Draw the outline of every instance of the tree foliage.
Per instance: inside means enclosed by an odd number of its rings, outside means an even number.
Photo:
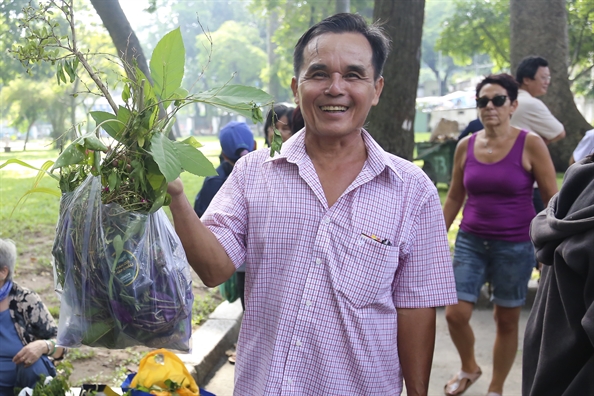
[[[455,13],[444,21],[444,27],[436,44],[436,48],[453,57],[454,61],[459,64],[470,64],[474,55],[488,54],[498,70],[510,70],[510,0],[455,0]],[[577,82],[574,86],[575,91],[585,94],[594,95],[594,89],[591,73],[594,63],[594,2],[590,0],[565,0],[568,22],[568,34],[570,50],[569,73],[571,82]]]
[[[294,47],[301,35],[311,26],[336,12],[336,0],[252,0],[249,8],[258,18],[271,19],[276,23],[270,38],[271,43],[274,47],[272,61],[268,66],[268,73],[264,73],[265,82],[269,82],[273,78],[277,78],[284,90],[276,100],[287,100],[292,97],[290,89],[290,83],[293,76],[293,69],[292,64]],[[374,4],[374,0],[350,0],[351,12],[357,12],[371,21]]]
[[[423,27],[422,48],[422,61],[433,73],[440,86],[441,95],[447,94],[447,82],[452,72],[456,70],[458,67],[450,56],[444,55],[436,48],[436,44],[443,28],[443,21],[453,13],[453,3],[449,2],[444,3],[438,0],[426,0],[425,15]]]
[[[499,69],[508,68],[510,63],[509,54],[509,26],[510,22],[509,13],[509,0],[455,0],[454,14],[443,22],[444,27],[436,44],[437,49],[452,57],[456,63],[469,66],[475,54],[488,54]]]
[[[257,86],[261,86],[260,74],[266,64],[266,54],[262,48],[263,44],[257,28],[233,21],[226,21],[219,28],[208,37],[202,33],[196,36],[198,52],[197,61],[203,65],[209,64],[204,76],[209,87],[223,84],[233,78],[232,83]],[[210,42],[213,43],[211,52]]]

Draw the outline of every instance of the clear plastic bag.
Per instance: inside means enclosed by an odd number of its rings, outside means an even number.
[[[56,290],[61,290],[61,302],[57,341],[60,346],[73,347],[84,345],[117,349],[137,345],[188,351],[191,334],[191,318],[193,299],[190,274],[184,250],[169,220],[161,208],[151,215],[125,211],[119,204],[101,204],[101,184],[99,178],[91,176],[73,192],[62,197],[59,220],[53,250],[56,277],[55,282]]]

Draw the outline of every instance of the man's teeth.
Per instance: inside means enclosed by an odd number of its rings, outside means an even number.
[[[348,108],[344,106],[321,106],[321,110],[324,111],[346,111]]]

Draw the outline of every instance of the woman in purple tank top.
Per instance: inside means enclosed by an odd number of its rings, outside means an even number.
[[[510,126],[510,119],[517,106],[518,87],[514,78],[506,73],[487,77],[477,85],[476,91],[478,112],[485,129],[461,140],[456,148],[451,184],[443,211],[448,230],[464,204],[463,215],[456,241],[453,261],[459,304],[446,307],[446,316],[451,336],[461,358],[461,370],[445,385],[445,395],[460,395],[479,378],[482,372],[475,358],[473,330],[469,323],[473,309],[484,283],[488,283],[492,292],[496,330],[495,346],[493,350],[493,370],[488,396],[502,395],[505,380],[513,364],[517,352],[520,309],[525,302],[528,282],[534,265],[534,253],[529,234],[530,223],[535,214],[532,202],[532,185],[537,180],[545,205],[557,191],[555,170],[546,145],[539,135]]]

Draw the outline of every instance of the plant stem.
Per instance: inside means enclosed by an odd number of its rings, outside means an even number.
[[[107,88],[89,64],[83,54],[78,50],[76,38],[76,33],[74,21],[73,5],[72,1],[62,1],[68,8],[68,13],[65,13],[70,27],[72,38],[72,46],[71,51],[79,60],[92,79],[98,87],[116,114],[118,110],[118,107],[109,92]]]

